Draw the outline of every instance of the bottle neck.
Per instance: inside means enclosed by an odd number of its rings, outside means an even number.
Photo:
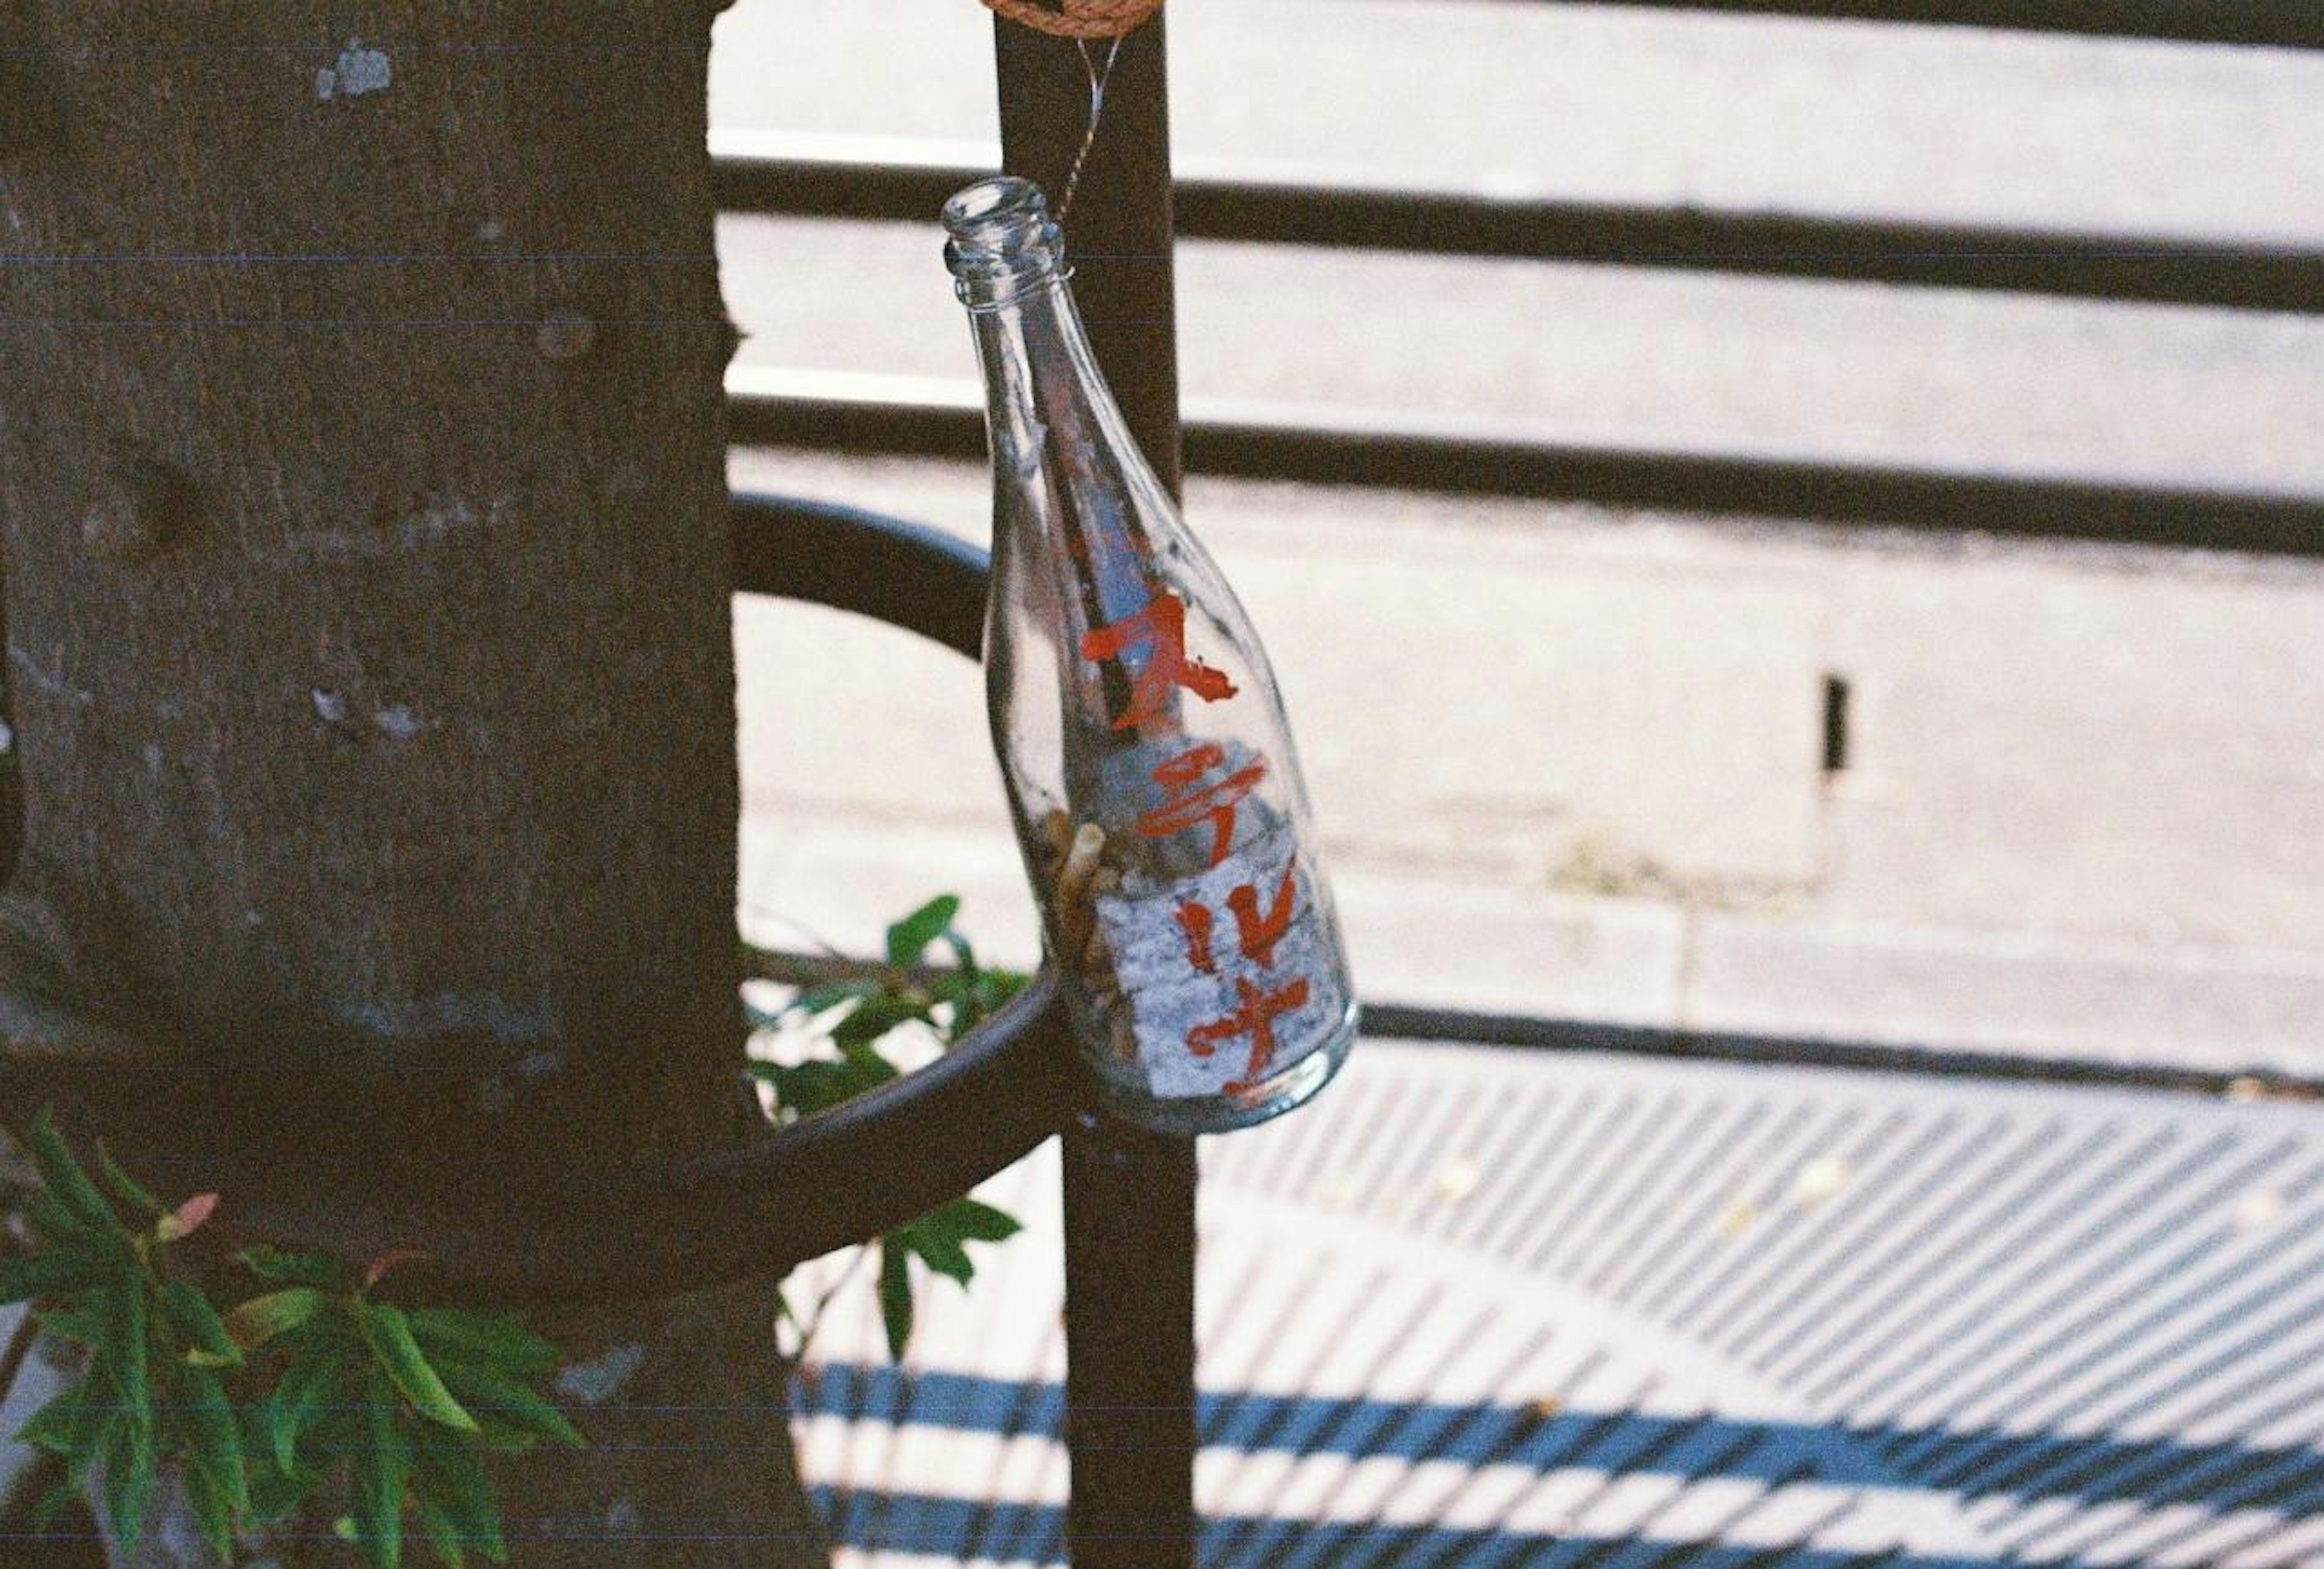
[[[969,314],[984,381],[989,433],[996,463],[1027,478],[1051,463],[1089,458],[1098,449],[1136,462],[1126,427],[1106,388],[1061,268],[1028,281],[998,303],[972,305]]]
[[[984,374],[989,429],[999,481],[1096,501],[1105,491],[1159,490],[1097,367],[1070,290],[1064,237],[1037,185],[1004,174],[978,181],[957,193],[945,205],[945,259],[970,318]]]

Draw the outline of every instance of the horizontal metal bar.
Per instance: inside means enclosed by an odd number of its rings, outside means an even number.
[[[2173,1091],[2248,1099],[2324,1100],[2324,1076],[2291,1075],[2260,1066],[2236,1071],[1893,1043],[1665,1028],[1390,1002],[1366,1002],[1360,1006],[1360,1029],[1367,1038],[1413,1042],[1761,1063],[1771,1065]],[[878,960],[780,949],[752,949],[751,973],[788,985],[805,987],[889,972]]]
[[[1174,195],[1180,235],[1229,240],[1528,259],[2309,313],[2324,312],[2324,252],[2301,246],[1736,209],[1582,201],[1514,193],[1361,186],[1222,172],[1181,176]],[[956,144],[887,141],[856,145],[841,139],[753,134],[715,140],[719,203],[740,212],[928,223],[949,193],[986,171]]]
[[[1956,470],[1805,454],[1527,439],[1520,436],[1304,424],[1247,411],[1206,411],[1197,404],[1185,427],[1186,466],[1198,473],[1310,483],[1493,494],[1663,510],[1901,527],[1932,531],[2218,549],[2309,558],[2324,557],[2324,495],[2170,486],[2116,476]],[[881,396],[880,378],[780,374],[743,369],[730,379],[730,435],[740,443],[839,448],[982,460],[985,451],[981,412],[966,386],[899,381],[910,396]]]
[[[1386,1003],[1367,1003],[1361,1009],[1362,1034],[1377,1038],[1558,1051],[1602,1053],[2080,1085],[2165,1090],[2246,1099],[2324,1100],[2324,1079],[2258,1067],[2239,1071],[1941,1048],[1628,1025]]]
[[[1607,0],[1612,4],[1646,8],[1970,27],[1985,29],[2304,49],[2324,48],[2324,9],[2313,0]]]

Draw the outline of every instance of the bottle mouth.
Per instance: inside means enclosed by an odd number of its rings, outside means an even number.
[[[940,214],[948,236],[944,254],[960,300],[971,308],[1000,306],[1030,288],[1064,275],[1065,245],[1062,231],[1049,215],[1044,193],[1036,183],[1018,177],[1002,175],[982,180],[952,195]]]

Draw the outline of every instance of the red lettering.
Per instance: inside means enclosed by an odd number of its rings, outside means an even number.
[[[1235,983],[1239,1000],[1237,1010],[1224,1018],[1190,1028],[1186,1037],[1186,1048],[1196,1057],[1210,1058],[1221,1043],[1246,1034],[1251,1038],[1244,1072],[1223,1087],[1231,1094],[1250,1087],[1271,1063],[1276,1047],[1272,1020],[1304,1005],[1309,998],[1309,980],[1303,975],[1273,991],[1262,992],[1247,979],[1238,976]]]
[[[1141,645],[1150,650],[1143,666],[1131,676],[1131,700],[1111,727],[1120,731],[1167,718],[1174,688],[1183,687],[1208,703],[1233,697],[1237,689],[1223,673],[1187,656],[1185,644],[1185,603],[1167,590],[1157,590],[1146,605],[1130,616],[1085,632],[1081,641],[1082,656],[1096,662],[1118,659]]]
[[[1240,885],[1228,894],[1226,903],[1236,922],[1240,952],[1263,967],[1271,967],[1275,946],[1287,929],[1294,909],[1296,862],[1286,866],[1268,911],[1262,917],[1259,911],[1256,886],[1250,884]]]
[[[1214,973],[1215,967],[1211,947],[1211,937],[1213,922],[1212,911],[1205,906],[1195,900],[1183,900],[1176,906],[1176,918],[1185,937],[1189,961],[1196,971],[1206,974]]]
[[[1153,777],[1167,793],[1163,804],[1141,815],[1136,822],[1137,832],[1148,838],[1165,838],[1209,822],[1213,831],[1209,867],[1220,865],[1231,845],[1238,806],[1265,776],[1266,763],[1260,759],[1213,784],[1199,789],[1190,788],[1225,759],[1222,750],[1215,743],[1203,743],[1155,768]]]

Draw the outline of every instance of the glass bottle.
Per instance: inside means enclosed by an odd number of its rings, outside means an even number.
[[[1356,1001],[1288,726],[1266,656],[1242,607],[1139,452],[1095,364],[1068,286],[1062,235],[1031,182],[1002,176],[972,184],[945,204],[946,260],[969,315],[984,376],[994,476],[994,566],[984,634],[991,729],[1019,836],[1077,1032],[1112,1111],[1148,1128],[1184,1134],[1220,1131],[1260,1121],[1304,1102],[1335,1072],[1355,1037]]]

